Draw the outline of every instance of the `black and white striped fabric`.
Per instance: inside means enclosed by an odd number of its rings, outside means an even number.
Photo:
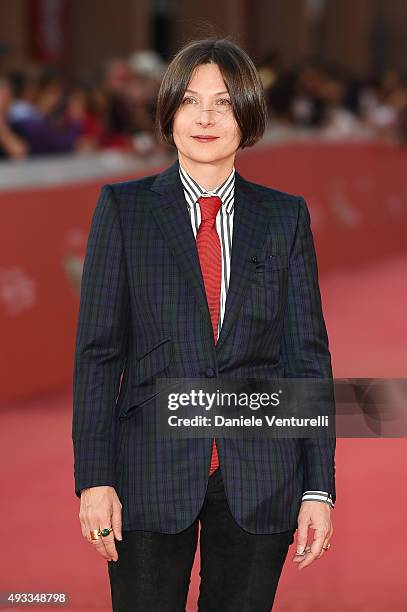
[[[226,180],[213,190],[207,190],[193,179],[179,162],[179,172],[182,183],[195,238],[201,221],[201,213],[197,198],[215,195],[220,197],[222,201],[222,205],[216,218],[216,227],[220,240],[222,252],[222,276],[220,304],[220,313],[218,327],[218,338],[221,329],[225,311],[225,306],[230,276],[233,230],[235,173],[235,167],[233,166],[232,170]],[[302,501],[321,501],[327,503],[334,509],[334,504],[331,497],[326,491],[305,491],[302,497]]]
[[[218,187],[214,190],[206,190],[195,181],[179,163],[179,170],[191,219],[191,223],[195,238],[201,221],[201,213],[197,198],[214,195],[221,197],[222,205],[216,218],[216,227],[220,240],[222,252],[222,278],[220,304],[220,313],[218,327],[218,338],[224,317],[225,309],[226,297],[229,284],[232,246],[233,224],[234,200],[235,167],[226,180]]]

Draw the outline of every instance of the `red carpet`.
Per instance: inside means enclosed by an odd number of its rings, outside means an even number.
[[[3,502],[1,591],[67,592],[70,600],[69,610],[111,610],[107,565],[82,538],[78,519],[79,503],[73,492],[71,425],[71,394],[69,389],[65,395],[43,398],[15,407],[2,407]],[[278,590],[274,610],[296,612],[338,611],[343,612],[404,612],[407,608],[405,510],[407,502],[405,475],[407,471],[407,442],[405,438],[388,440],[339,439],[337,446],[337,508],[332,512],[335,530],[330,551],[303,572],[298,572],[292,560],[294,544],[290,549]],[[321,289],[333,360],[335,377],[407,377],[407,329],[405,313],[407,298],[407,259],[397,259],[353,272],[345,271],[321,280]],[[199,548],[191,581],[188,611],[195,611],[199,586]]]

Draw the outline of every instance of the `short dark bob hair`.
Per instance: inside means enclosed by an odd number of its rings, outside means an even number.
[[[267,109],[262,82],[253,61],[245,51],[228,39],[211,37],[187,43],[174,57],[165,72],[160,87],[157,100],[155,124],[158,137],[160,141],[175,147],[173,136],[173,118],[181,103],[185,92],[196,68],[203,64],[217,64],[221,73],[230,96],[235,119],[241,131],[241,138],[239,146],[241,149],[254,145],[263,135],[267,125]]]

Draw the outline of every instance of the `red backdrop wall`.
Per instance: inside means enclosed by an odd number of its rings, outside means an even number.
[[[17,399],[66,386],[71,382],[82,263],[91,219],[102,184],[138,177],[136,173],[131,176],[116,177],[80,184],[63,184],[53,187],[0,192],[1,235],[0,250],[0,333],[2,349],[0,353],[0,399]],[[406,151],[384,144],[313,144],[292,142],[284,145],[259,147],[254,150],[240,153],[236,160],[236,169],[249,180],[301,195],[306,198],[311,214],[313,232],[317,250],[320,275],[336,268],[360,265],[407,250],[407,202]],[[142,174],[153,174],[163,168],[147,167]]]

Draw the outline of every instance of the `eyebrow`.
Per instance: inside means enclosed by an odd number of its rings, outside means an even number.
[[[199,92],[193,91],[195,90],[187,89],[186,88],[185,93],[188,92],[190,92],[196,94],[200,95],[199,94]],[[228,94],[229,92],[225,90],[225,91],[216,92],[214,95],[217,95],[225,93]]]

